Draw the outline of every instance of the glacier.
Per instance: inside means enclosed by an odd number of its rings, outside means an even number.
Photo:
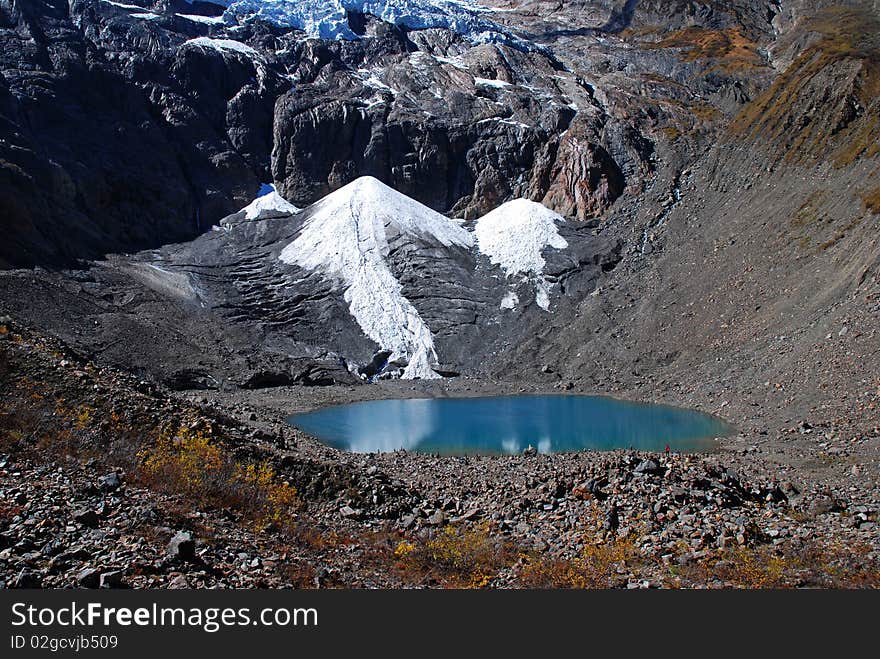
[[[226,7],[225,16],[230,23],[255,17],[278,26],[299,29],[316,38],[356,40],[360,37],[348,26],[348,12],[373,15],[383,21],[414,30],[433,28],[446,28],[461,34],[477,42],[514,42],[521,47],[535,48],[509,35],[508,31],[488,17],[499,9],[484,6],[469,0],[211,0],[212,3]]]

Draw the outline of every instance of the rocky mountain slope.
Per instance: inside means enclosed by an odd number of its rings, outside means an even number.
[[[228,405],[198,394],[187,400],[118,370],[83,361],[59,341],[6,322],[0,335],[0,375],[5,383],[0,432],[0,498],[0,582],[7,588],[62,587],[94,588],[445,587],[685,588],[877,587],[880,579],[876,526],[880,506],[869,488],[853,488],[850,478],[818,479],[806,469],[775,462],[743,437],[730,439],[727,452],[712,455],[642,454],[627,451],[445,458],[404,452],[377,454],[341,453],[265,416],[265,391],[250,406]],[[830,454],[845,455],[864,483],[879,437],[852,444],[839,440],[824,443]],[[782,446],[804,448],[819,430],[803,426],[800,440]],[[350,390],[322,386],[318,391],[350,401]],[[378,386],[358,388],[361,394],[388,395]]]
[[[596,386],[687,389],[691,373],[705,383],[711,406],[739,405],[747,419],[754,413],[747,406],[773,407],[786,421],[811,414],[847,416],[854,401],[861,408],[853,414],[867,429],[877,426],[877,414],[870,401],[876,396],[879,339],[872,320],[878,311],[878,215],[873,200],[878,185],[876,80],[879,30],[876,15],[865,8],[830,7],[799,18],[770,51],[782,73],[719,132],[718,142],[684,170],[671,194],[651,209],[639,202],[621,204],[612,221],[628,224],[636,235],[613,283],[585,301],[572,319],[563,314],[554,318],[544,337],[519,348],[527,354],[540,342],[541,359],[553,361],[566,376],[583,375]]]
[[[815,3],[638,3],[428,2],[327,3],[134,4],[94,1],[75,3],[3,3],[3,194],[7,235],[0,257],[7,265],[63,265],[77,259],[162,245],[202,234],[195,242],[63,273],[3,277],[8,310],[61,333],[85,350],[182,386],[251,382],[344,380],[347,361],[366,368],[374,355],[419,359],[408,375],[479,371],[505,377],[541,366],[592,387],[614,379],[644,383],[699,367],[734,323],[765,330],[781,320],[773,310],[806,272],[837,272],[842,258],[858,284],[838,282],[823,296],[810,284],[799,307],[813,306],[813,316],[791,313],[791,324],[831,325],[829,304],[841,305],[840,287],[873,290],[876,160],[877,17],[870,5]],[[258,217],[268,183],[287,214],[368,176],[427,206],[379,239],[392,258],[369,275],[326,248],[343,237],[352,220],[311,210],[294,222],[224,222],[225,238],[208,231],[221,218],[253,201],[244,218]],[[534,256],[549,259],[548,274],[523,273],[535,284],[500,294],[496,283],[514,275],[489,247],[471,250],[472,238],[440,238],[459,246],[449,259],[415,236],[415,226],[432,212],[488,226],[505,201],[527,198],[568,219],[559,242]],[[403,290],[385,301],[398,309],[368,322],[369,308],[386,306],[357,294],[359,276],[364,291]],[[75,310],[47,308],[56,286],[89,301]],[[773,344],[746,345],[740,337],[723,342],[764,362]],[[496,235],[516,235],[517,211],[497,218]],[[533,307],[550,308],[549,285],[560,283],[549,323]],[[307,227],[278,261],[282,238],[293,238],[301,226]],[[221,327],[203,323],[204,314],[224,317]],[[300,366],[265,369],[278,359]],[[624,266],[597,289],[622,257]],[[482,251],[496,271],[473,256]],[[180,332],[182,344],[162,340]]]
[[[427,3],[435,16],[461,10],[465,16],[490,16],[497,40],[487,41],[464,19],[425,29],[426,16],[403,18],[396,26],[344,6],[352,30],[333,39],[312,38],[327,25],[339,25],[338,11],[305,24],[239,11],[246,3],[234,3],[229,10],[207,3],[30,2],[6,0],[0,7],[0,37],[2,41],[3,197],[11,233],[0,254],[5,264],[57,263],[164,244],[196,236],[253,198],[262,182],[274,179],[285,198],[302,207],[362,175],[371,175],[441,212],[473,218],[514,197],[543,201],[562,214],[584,220],[600,215],[627,188],[638,191],[655,168],[657,112],[695,123],[681,104],[693,101],[688,89],[653,82],[673,104],[645,103],[642,76],[620,75],[622,65],[688,79],[692,73],[669,48],[639,47],[635,58],[630,43],[602,31],[615,10],[600,5],[573,46],[564,30],[556,53],[554,31],[541,32],[530,7],[490,12],[459,8],[462,3]],[[386,2],[362,7],[392,19],[401,3]],[[581,16],[577,2],[550,17]],[[298,7],[303,3],[281,2],[268,7]]]

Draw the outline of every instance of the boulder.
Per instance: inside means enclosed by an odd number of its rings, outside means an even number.
[[[84,509],[75,512],[73,516],[74,520],[79,523],[92,528],[96,528],[99,523],[99,516],[93,509]]]
[[[98,588],[100,584],[100,572],[93,568],[85,568],[78,573],[76,577],[77,583],[80,587],[89,589]]]
[[[124,580],[124,570],[114,570],[112,571],[104,572],[100,574],[99,587],[102,589],[116,589],[125,587]]]
[[[98,479],[98,486],[101,491],[106,492],[112,492],[118,489],[122,484],[122,479],[119,473],[115,472],[111,472]]]
[[[171,558],[180,560],[189,561],[194,560],[196,556],[195,551],[195,542],[191,533],[184,531],[179,531],[172,537],[167,546],[167,553]]]
[[[641,474],[656,475],[662,473],[664,470],[659,463],[651,459],[647,459],[640,462],[633,471],[636,474]]]

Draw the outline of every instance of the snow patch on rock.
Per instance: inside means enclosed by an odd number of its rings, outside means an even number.
[[[357,73],[365,86],[381,91],[386,91],[394,95],[398,95],[399,91],[391,87],[381,80],[382,71],[378,69],[365,69],[358,69]]]
[[[103,3],[114,6],[120,8],[132,10],[137,11],[141,11],[145,9],[145,7],[117,2],[110,0],[101,0]]]
[[[222,25],[226,23],[224,16],[208,16],[177,13],[176,16],[194,22],[211,25]]]
[[[399,234],[448,247],[456,246],[468,249],[473,246],[473,236],[455,222],[396,191],[372,177],[362,177],[332,193],[308,209],[309,216],[296,240],[284,248],[279,257],[285,263],[294,264],[339,282],[345,289],[344,297],[351,313],[366,335],[382,349],[390,350],[389,364],[404,366],[403,378],[435,379],[440,377],[434,370],[438,360],[431,332],[415,308],[403,294],[401,285],[388,267],[389,238]]]
[[[499,265],[509,277],[521,275],[533,281],[536,289],[536,303],[545,310],[549,310],[549,291],[551,286],[542,273],[546,263],[543,257],[544,250],[548,248],[561,249],[568,247],[567,241],[558,233],[557,223],[564,222],[564,218],[539,203],[524,199],[517,199],[505,203],[476,221],[474,232],[479,250],[488,257],[493,264]]]
[[[478,86],[485,86],[500,89],[511,86],[511,83],[502,80],[494,79],[490,79],[478,77],[474,77],[474,84]]]
[[[217,50],[221,52],[228,51],[244,54],[250,57],[260,58],[259,53],[253,48],[239,41],[228,39],[221,39],[206,37],[197,37],[184,42],[181,47],[194,47],[209,48]]]

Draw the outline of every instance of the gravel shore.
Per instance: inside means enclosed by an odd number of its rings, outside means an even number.
[[[545,390],[501,383],[460,379],[441,382],[390,382],[375,386],[277,388],[255,391],[170,393],[111,368],[99,368],[68,353],[60,342],[16,327],[3,340],[6,422],[0,472],[1,520],[0,578],[7,586],[164,587],[374,587],[470,585],[459,577],[474,570],[472,565],[438,571],[437,537],[454,532],[484,535],[455,537],[456,542],[486,542],[510,554],[479,586],[559,585],[559,565],[579,565],[598,547],[626,547],[621,555],[608,554],[609,568],[599,585],[622,587],[774,585],[834,585],[837,574],[856,574],[855,586],[876,577],[880,554],[878,470],[879,433],[853,433],[851,427],[805,420],[788,428],[768,417],[761,431],[742,424],[740,434],[718,440],[718,450],[704,454],[655,454],[622,450],[542,455],[444,457],[399,451],[385,454],[350,454],[333,449],[283,423],[288,414],[322,406],[379,397],[467,396]],[[150,427],[175,422],[212,428],[219,445],[242,461],[269,461],[300,497],[281,524],[258,525],[234,506],[201,505],[189,495],[145,482],[132,451],[99,449],[114,444],[108,415],[131,420],[143,451]],[[10,411],[24,382],[56,400],[56,421],[63,401],[70,409],[91,410],[89,419],[76,421],[78,449],[58,450],[33,434],[10,442]],[[789,566],[776,582],[742,583],[742,571],[723,569],[744,552],[757,556],[778,555]],[[416,564],[405,555],[425,547],[435,559]],[[654,400],[704,407],[692,401],[659,395]],[[737,426],[737,405],[728,405],[725,417]],[[629,398],[645,399],[644,392],[632,391]]]

